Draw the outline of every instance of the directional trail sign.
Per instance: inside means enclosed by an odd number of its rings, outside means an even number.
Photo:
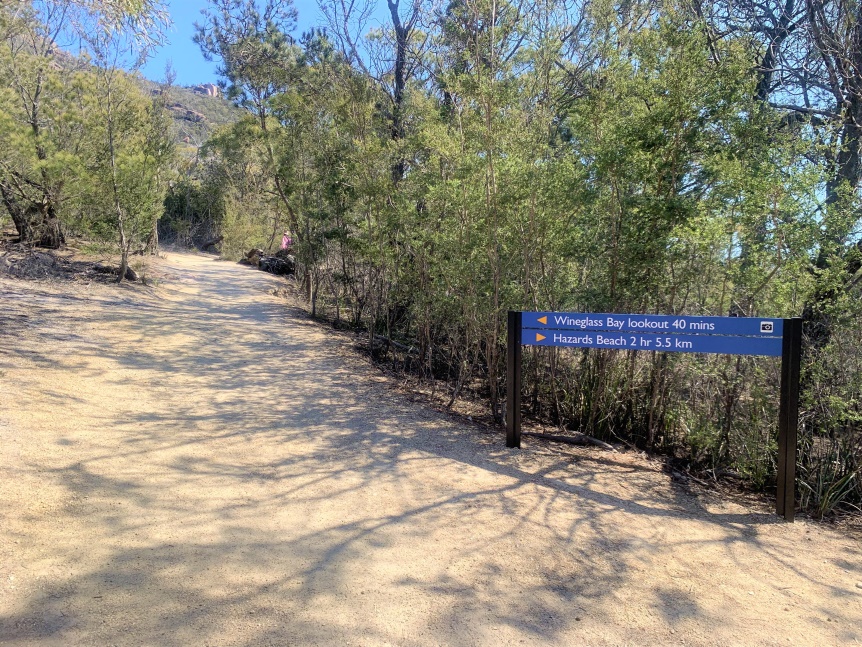
[[[670,316],[658,315],[599,314],[532,312],[524,312],[522,316],[522,328],[526,331],[522,339],[523,345],[554,346],[671,352],[691,352],[750,355],[780,356],[782,352],[783,320],[762,318]]]
[[[639,351],[704,353],[782,357],[779,423],[778,490],[777,512],[791,522],[795,512],[795,477],[800,363],[801,359],[801,318],[787,319],[740,317],[707,317],[668,315],[548,312],[523,312],[509,311],[508,357],[507,447],[520,447],[521,405],[521,345]]]

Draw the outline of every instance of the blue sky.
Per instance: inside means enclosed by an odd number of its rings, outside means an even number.
[[[166,62],[170,60],[176,75],[176,84],[185,86],[217,81],[216,64],[207,62],[203,57],[198,46],[191,41],[194,33],[193,23],[201,20],[201,10],[207,6],[207,0],[167,0],[174,25],[167,35],[169,43],[158,50],[141,70],[145,77],[155,81],[163,81]],[[297,35],[322,22],[316,0],[295,0],[295,6],[299,15]]]

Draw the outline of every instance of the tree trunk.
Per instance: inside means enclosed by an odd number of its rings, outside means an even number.
[[[814,43],[829,73],[829,85],[836,100],[835,113],[841,116],[839,143],[840,148],[832,163],[831,177],[826,186],[827,223],[814,264],[817,270],[824,270],[836,262],[843,275],[839,284],[829,281],[824,285],[818,285],[803,312],[804,327],[808,348],[824,347],[830,341],[832,323],[828,314],[829,306],[853,283],[853,255],[849,253],[857,246],[847,244],[852,234],[852,226],[846,218],[829,219],[829,213],[849,208],[841,203],[846,195],[856,193],[862,183],[862,57],[862,5],[847,5],[845,12],[840,12],[838,21],[826,11],[824,3],[820,0],[808,0],[806,5]]]
[[[143,251],[144,255],[154,256],[158,253],[159,245],[158,220],[154,220],[152,229],[146,241]]]
[[[15,226],[21,242],[26,243],[31,241],[33,236],[25,210],[18,201],[12,191],[11,187],[5,182],[0,181],[0,195],[2,195],[3,203],[11,217]]]
[[[393,106],[390,125],[392,141],[398,141],[404,138],[403,115],[404,94],[407,78],[407,61],[408,43],[418,15],[418,6],[414,2],[412,14],[407,22],[403,23],[399,15],[399,0],[387,0],[396,41],[395,61],[393,73]],[[392,180],[394,185],[398,184],[404,176],[406,161],[399,155],[392,168]]]
[[[771,12],[770,16],[776,23],[772,29],[766,29],[765,34],[768,40],[767,46],[760,63],[757,67],[758,81],[756,89],[756,97],[761,102],[766,103],[773,89],[773,79],[775,74],[779,51],[786,40],[795,31],[799,24],[793,20],[797,12],[796,0],[786,0],[777,19]]]
[[[21,242],[51,249],[59,249],[65,242],[65,236],[62,230],[61,224],[53,206],[50,202],[45,202],[41,205],[31,203],[25,207],[15,195],[11,186],[6,182],[0,182],[0,193],[4,204],[13,221]]]
[[[58,249],[65,244],[65,238],[60,221],[56,214],[53,204],[49,203],[44,211],[44,215],[41,219],[40,228],[39,246],[52,249]]]

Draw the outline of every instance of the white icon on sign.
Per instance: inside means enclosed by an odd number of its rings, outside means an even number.
[[[760,323],[760,333],[772,333],[774,329],[774,322],[764,321]]]

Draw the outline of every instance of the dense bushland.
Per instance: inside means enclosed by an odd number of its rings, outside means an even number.
[[[156,249],[157,222],[161,215],[173,157],[173,137],[163,95],[154,97],[127,73],[154,42],[152,28],[164,22],[150,2],[97,3],[71,0],[64,2],[17,2],[0,5],[0,188],[5,214],[11,218],[23,243],[58,248],[69,233],[114,243],[122,259],[119,277],[123,278],[130,253]],[[76,40],[82,51],[75,57],[61,48]]]
[[[324,3],[330,30],[295,38],[290,2],[238,3],[214,1],[197,37],[204,52],[221,63],[226,90],[248,116],[211,139],[204,151],[224,193],[221,227],[232,255],[251,245],[275,245],[283,228],[293,231],[311,310],[415,350],[400,357],[422,378],[446,381],[452,398],[469,390],[487,399],[498,418],[503,409],[505,313],[509,309],[806,317],[801,490],[803,506],[819,514],[862,501],[860,246],[858,109],[862,102],[862,68],[847,60],[860,33],[857,3],[696,4],[454,1],[444,5],[390,2],[388,27],[368,32],[363,8],[335,0]],[[734,357],[536,349],[526,353],[525,402],[535,416],[603,438],[676,454],[701,468],[742,474],[760,489],[774,486],[778,361]]]
[[[301,281],[312,311],[412,350],[398,356],[417,376],[446,384],[449,400],[468,392],[486,399],[497,418],[503,412],[506,310],[526,309],[736,316],[801,316],[805,318],[800,489],[803,506],[817,515],[862,505],[862,258],[860,196],[862,177],[862,26],[859,0],[785,0],[781,2],[609,2],[458,0],[443,4],[389,0],[387,26],[371,29],[370,5],[323,0],[329,29],[296,36],[294,7],[288,0],[212,0],[196,37],[204,53],[220,63],[224,89],[246,116],[214,133],[169,192],[162,226],[184,241],[224,235],[223,253],[237,258],[248,247],[275,247],[286,228],[294,234]],[[532,349],[525,353],[524,403],[530,414],[598,437],[674,454],[702,469],[741,475],[757,488],[774,488],[779,371],[777,360],[614,351]]]

